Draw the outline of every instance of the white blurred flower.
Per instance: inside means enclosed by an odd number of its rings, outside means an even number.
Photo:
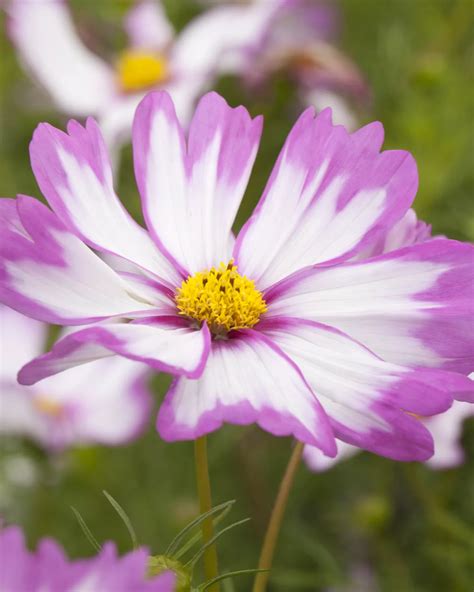
[[[145,426],[149,416],[151,398],[146,385],[148,373],[145,366],[122,358],[111,357],[89,363],[56,376],[46,379],[31,387],[19,385],[16,379],[17,371],[28,361],[42,353],[47,334],[47,325],[24,316],[6,307],[0,307],[0,434],[25,436],[29,437],[48,449],[60,449],[76,444],[96,443],[115,445],[131,440],[139,434]],[[18,468],[17,464],[9,468],[21,479],[26,474],[22,467]]]
[[[50,94],[58,108],[69,115],[83,117],[92,115],[97,118],[113,158],[117,159],[118,147],[130,138],[133,115],[138,104],[149,89],[166,89],[171,95],[181,121],[187,122],[193,112],[195,100],[210,86],[221,62],[235,62],[266,30],[275,9],[270,2],[257,6],[221,6],[208,11],[192,20],[177,36],[159,0],[141,0],[125,15],[124,26],[128,40],[127,48],[110,63],[90,51],[81,40],[72,19],[66,0],[11,0],[7,3],[8,31],[24,65]]]

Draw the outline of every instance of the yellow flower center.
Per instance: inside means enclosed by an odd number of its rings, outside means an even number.
[[[228,331],[252,327],[258,322],[260,317],[267,309],[265,301],[261,293],[257,290],[253,281],[238,273],[237,268],[231,260],[227,266],[222,262],[218,268],[214,267],[207,271],[197,273],[185,279],[176,294],[176,303],[180,314],[200,322],[206,321],[213,335],[223,335]]]
[[[155,85],[165,80],[168,76],[168,64],[166,58],[161,55],[139,50],[134,50],[130,49],[123,52],[119,58],[117,65],[117,73],[120,85],[124,91],[131,92],[135,92]]]
[[[42,413],[51,417],[56,418],[60,417],[63,412],[63,407],[60,402],[55,401],[50,398],[42,395],[35,398],[34,403],[38,410]]]

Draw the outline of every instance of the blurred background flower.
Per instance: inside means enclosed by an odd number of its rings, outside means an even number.
[[[146,384],[151,374],[144,365],[116,358],[106,358],[87,364],[82,371],[71,370],[45,380],[35,387],[24,387],[17,382],[17,373],[24,364],[44,352],[48,335],[48,325],[24,316],[5,306],[0,306],[0,351],[1,355],[0,376],[0,434],[30,438],[48,450],[62,450],[69,446],[96,443],[108,445],[123,444],[139,436],[149,421],[151,397]]]
[[[271,4],[287,11],[284,20],[271,20],[270,34],[262,38],[262,53],[244,52],[239,62],[230,52],[222,59],[207,81],[233,105],[244,103],[254,115],[265,113],[265,132],[251,183],[238,218],[238,227],[248,216],[261,192],[279,149],[303,103],[310,101],[321,107],[318,97],[336,107],[339,100],[355,125],[379,118],[386,128],[385,148],[400,147],[412,151],[419,166],[420,186],[416,202],[417,216],[433,226],[433,233],[463,240],[474,240],[472,141],[472,94],[467,87],[467,74],[472,66],[472,3],[468,0],[344,0],[326,3],[290,1]],[[458,443],[465,461],[457,467],[434,472],[424,465],[396,463],[364,452],[321,475],[302,470],[297,477],[275,564],[271,591],[376,590],[384,592],[463,591],[472,587],[474,464],[474,421],[466,419]],[[155,548],[163,544],[196,513],[191,443],[165,444],[150,430],[141,438],[124,447],[82,446],[52,456],[22,438],[3,437],[0,466],[0,510],[7,521],[21,524],[31,544],[46,535],[56,537],[73,557],[92,553],[68,506],[75,505],[98,536],[115,539],[123,552],[128,548],[128,535],[99,493],[104,488],[121,499],[142,541]],[[236,531],[220,548],[223,569],[253,566],[276,486],[288,456],[288,441],[269,437],[258,430],[227,427],[210,439],[210,460],[217,502],[236,497],[240,514],[253,516],[251,524]],[[2,13],[0,85],[1,108],[0,175],[3,195],[14,195],[20,191],[39,197],[28,159],[28,145],[38,121],[48,121],[62,128],[70,112],[61,106],[44,80],[36,87],[29,76],[33,69],[10,40],[8,17]],[[61,6],[69,23],[62,28],[99,67],[116,86],[119,58],[127,48],[137,49],[132,31],[137,5],[129,0],[98,2],[74,0]],[[162,9],[181,40],[195,18],[209,10],[229,10],[228,3],[165,0]],[[134,216],[140,220],[129,147],[125,146],[116,189]],[[291,13],[291,5],[327,16],[307,21],[314,29],[307,46],[300,47],[299,12]],[[194,60],[205,59],[204,47],[213,47],[207,32],[197,37],[186,66],[197,72]],[[68,86],[73,95],[93,99],[98,93],[74,79]],[[163,374],[152,380],[154,395],[161,399],[170,381]],[[218,31],[223,39],[236,30],[225,17]],[[231,9],[254,8],[259,3],[232,3]],[[236,581],[236,590],[249,590],[249,579]],[[44,49],[38,39],[32,49],[40,54]],[[24,0],[22,10],[41,0]],[[126,92],[125,103],[140,92]],[[168,52],[174,45],[168,40],[163,46]],[[50,78],[56,62],[48,62]],[[159,35],[170,35],[165,24]],[[2,2],[11,11],[11,2]]]
[[[117,46],[122,45],[122,32],[116,29],[113,47],[108,47],[109,59],[101,57],[98,52],[91,51],[83,41],[73,19],[73,11],[66,0],[8,0],[6,25],[9,36],[25,69],[49,94],[55,106],[66,114],[76,116],[96,116],[109,147],[117,150],[120,144],[130,138],[133,115],[138,104],[146,92],[152,89],[166,89],[172,96],[180,119],[184,122],[188,121],[196,100],[212,82],[221,62],[234,55],[236,59],[254,45],[268,28],[275,9],[268,2],[260,6],[235,8],[225,7],[208,11],[195,18],[175,37],[174,28],[159,0],[139,0],[122,16],[126,42],[118,51]],[[101,33],[91,31],[91,41],[100,44]]]

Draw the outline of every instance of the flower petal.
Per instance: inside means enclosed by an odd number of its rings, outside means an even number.
[[[47,538],[40,540],[36,550],[31,552],[27,549],[21,528],[10,526],[0,530],[0,554],[2,558],[2,569],[0,573],[0,589],[5,592],[64,590],[79,592],[94,590],[105,592],[133,591],[138,592],[172,592],[175,588],[176,579],[174,572],[168,571],[151,578],[147,577],[147,567],[150,550],[142,546],[123,556],[119,556],[115,544],[111,542],[105,542],[98,555],[85,559],[69,560],[62,549],[55,540]]]
[[[33,387],[20,386],[16,381],[1,382],[0,395],[0,434],[25,436],[36,441],[49,450],[61,450],[69,446],[96,443],[107,445],[123,444],[137,437],[144,429],[149,419],[151,399],[146,383],[147,366],[115,356],[110,358],[95,361],[43,380],[40,385]]]
[[[27,549],[24,536],[20,528],[16,526],[7,526],[0,531],[0,555],[2,558],[2,568],[0,571],[0,589],[5,591],[26,590],[34,590],[37,583],[35,576],[35,571],[37,567],[37,563],[34,557]]]
[[[68,134],[46,124],[40,124],[35,131],[30,147],[31,163],[38,185],[54,211],[67,227],[93,248],[118,255],[138,265],[172,285],[180,284],[179,275],[168,260],[158,249],[147,232],[132,219],[115,194],[109,157],[99,129],[95,121],[89,117],[85,128],[73,120],[68,123]]]
[[[0,200],[1,235],[0,244],[0,300],[16,310],[37,319],[58,324],[82,324],[112,316],[135,315],[145,311],[154,311],[156,307],[133,292],[132,288],[74,235],[69,233],[54,213],[40,202],[30,197],[20,195],[17,200]]]
[[[269,308],[266,316],[292,316],[315,320],[340,329],[365,345],[384,360],[404,365],[437,367],[467,374],[472,371],[474,364],[474,334],[472,324],[474,304],[473,291],[474,249],[472,245],[439,238],[399,250],[365,261],[332,266],[312,267],[297,273],[275,286],[265,295]]]
[[[255,280],[259,289],[263,289],[306,266],[318,263],[346,259],[376,240],[380,233],[385,232],[404,215],[414,198],[417,187],[417,171],[415,162],[409,153],[402,151],[375,152],[372,142],[378,146],[380,135],[379,128],[371,126],[366,133],[349,135],[343,127],[332,125],[330,109],[326,109],[314,119],[314,108],[309,108],[301,116],[291,131],[280,154],[263,195],[252,216],[239,234],[234,251],[239,270]]]
[[[363,251],[358,252],[352,260],[362,261],[371,257],[387,253],[431,239],[431,226],[418,219],[415,211],[411,207],[402,218],[385,234],[380,237],[378,241],[368,247]]]
[[[430,435],[420,422],[405,413],[430,415],[447,410],[452,402],[452,395],[440,380],[437,389],[429,370],[413,370],[385,362],[338,330],[310,321],[289,318],[264,324],[262,329],[298,366],[329,416],[337,437],[349,443],[398,460],[424,460],[433,454]]]
[[[174,32],[173,27],[167,16],[164,8],[160,0],[141,0],[134,5],[125,16],[125,29],[128,35],[130,43],[133,47],[137,48],[160,51],[164,50],[174,37]]]
[[[435,451],[433,456],[425,463],[434,469],[448,469],[461,465],[464,459],[464,453],[461,443],[462,428],[464,420],[474,415],[474,407],[470,404],[462,403],[455,401],[450,409],[441,414],[424,419],[423,423],[427,426],[432,434],[435,444]],[[330,458],[324,455],[318,448],[306,445],[303,453],[303,457],[308,467],[315,472],[325,471],[331,468],[340,461],[351,457],[360,450],[356,447],[338,440],[338,455],[334,458]]]
[[[309,469],[315,472],[322,472],[331,468],[342,460],[350,458],[361,450],[359,448],[338,440],[337,445],[338,452],[336,457],[331,458],[322,454],[321,450],[313,446],[307,445],[304,447],[303,458]]]
[[[217,429],[225,422],[242,425],[256,423],[263,429],[277,436],[293,435],[299,440],[318,446],[328,455],[334,455],[336,451],[335,442],[326,416],[319,403],[298,369],[284,353],[269,340],[255,331],[246,330],[238,332],[238,337],[225,341],[214,341],[205,370],[198,380],[180,378],[175,381],[165,398],[158,415],[157,428],[161,436],[166,440],[194,439]]]
[[[426,424],[432,433],[435,443],[435,454],[426,463],[434,469],[445,469],[454,467],[462,464],[464,457],[464,453],[461,443],[461,438],[463,422],[469,417],[474,417],[474,406],[471,404],[455,402],[450,410],[438,416],[431,417],[426,420]]]
[[[128,95],[123,95],[104,109],[98,117],[99,125],[112,157],[113,166],[116,170],[119,159],[120,146],[129,141],[132,134],[132,126],[136,109],[147,93],[141,92]],[[172,98],[179,120],[183,126],[187,127],[192,117],[196,101],[206,89],[205,84],[198,84],[194,81],[187,78],[171,79],[168,83],[161,86],[159,90],[166,90]]]
[[[112,356],[82,365],[45,379],[36,387],[35,392],[47,393],[47,399],[64,407],[65,413],[49,422],[50,426],[45,443],[51,447],[60,448],[76,444],[95,443],[114,445],[125,443],[137,437],[144,429],[148,420],[151,407],[151,397],[146,383],[150,373],[145,365],[117,356]],[[35,403],[29,388],[30,402]]]
[[[241,73],[241,69],[248,65],[249,54],[262,40],[279,8],[280,1],[275,2],[261,2],[250,4],[246,6],[221,6],[212,8],[192,20],[179,34],[172,49],[170,57],[174,72],[178,78],[186,78],[198,84],[207,85],[212,77],[218,69],[229,72],[236,72]]]
[[[19,368],[34,357],[40,354],[45,344],[48,332],[48,326],[42,323],[25,316],[6,306],[0,306],[0,380],[16,381],[16,374]]]
[[[14,379],[6,380],[2,379],[0,383],[0,435],[9,437],[13,436],[22,437],[27,437],[35,441],[47,446],[50,440],[49,423],[44,414],[40,413],[31,392],[29,388],[21,386]]]
[[[37,383],[37,382],[61,372],[66,371],[81,365],[105,358],[114,356],[114,352],[94,342],[90,343],[81,341],[82,334],[83,329],[69,334],[56,342],[50,351],[35,358],[23,366],[18,373],[18,382],[23,385],[29,386]]]
[[[25,65],[46,89],[60,108],[73,115],[86,116],[96,113],[111,102],[116,93],[115,77],[111,68],[97,56],[85,47],[77,34],[65,0],[11,0],[8,4],[8,30],[10,37],[17,48]]]
[[[322,111],[329,106],[332,111],[332,115],[334,124],[343,126],[349,131],[354,131],[357,127],[357,118],[354,110],[345,97],[341,96],[340,92],[337,92],[320,87],[312,88],[300,92],[303,105],[313,105],[317,112]]]
[[[18,376],[19,383],[29,385],[47,377],[78,365],[115,354],[146,364],[157,371],[183,375],[196,378],[201,375],[209,353],[210,345],[210,334],[205,323],[200,330],[190,329],[180,318],[154,318],[144,322],[122,323],[115,322],[91,326],[68,335],[56,343],[50,352],[40,356],[23,367]]]
[[[142,301],[149,302],[153,302],[154,308],[154,316],[172,316],[176,314],[176,309],[175,294],[173,290],[152,278],[140,273],[116,270],[118,275],[126,282],[127,286],[131,292],[139,295]],[[114,269],[114,263],[110,266]]]
[[[149,93],[138,108],[133,129],[133,141],[136,178],[142,198],[145,217],[149,228],[158,243],[164,247],[186,272],[191,273],[203,270],[230,259],[233,240],[231,228],[254,162],[261,132],[262,118],[251,119],[244,107],[233,109],[216,93],[209,93],[201,99],[191,124],[187,146],[183,131],[177,119],[171,97],[165,92]]]

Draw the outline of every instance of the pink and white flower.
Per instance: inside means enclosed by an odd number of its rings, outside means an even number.
[[[34,386],[22,386],[17,383],[16,374],[24,364],[44,351],[48,330],[48,325],[22,315],[11,309],[0,306],[0,349],[1,355],[0,378],[0,433],[30,437],[46,448],[56,451],[72,445],[96,443],[111,445],[122,444],[138,436],[145,427],[150,414],[151,398],[146,385],[149,373],[143,365],[118,357],[110,357],[95,361],[46,379]]]
[[[129,45],[112,63],[108,63],[85,46],[78,34],[65,0],[7,0],[8,31],[24,65],[49,93],[59,109],[70,115],[78,117],[94,116],[98,119],[109,149],[116,151],[120,143],[129,140],[134,112],[139,102],[150,88],[166,89],[172,96],[181,121],[189,121],[197,97],[210,86],[221,62],[234,59],[249,47],[268,25],[270,18],[275,9],[268,3],[253,7],[219,7],[208,11],[194,19],[176,36],[159,0],[139,0],[125,16],[124,25]]]
[[[52,210],[29,196],[1,200],[1,299],[6,304],[35,318],[64,325],[96,324],[79,329],[58,341],[51,351],[26,365],[18,376],[25,385],[78,364],[115,353],[176,376],[161,407],[156,426],[165,440],[193,439],[219,428],[224,422],[244,424],[255,423],[277,436],[292,435],[334,457],[337,439],[398,460],[425,460],[434,453],[430,432],[413,415],[431,416],[449,409],[453,398],[472,401],[473,335],[468,326],[472,313],[473,246],[440,237],[360,261],[357,257],[388,237],[393,226],[406,216],[418,187],[416,164],[410,154],[401,150],[380,152],[384,129],[376,122],[351,134],[332,123],[329,109],[315,117],[313,107],[305,111],[289,133],[258,206],[235,239],[231,229],[256,156],[262,125],[260,116],[253,120],[242,106],[232,110],[215,92],[202,97],[186,138],[167,92],[150,93],[137,108],[133,131],[135,172],[148,231],[133,221],[114,193],[110,165],[99,129],[92,119],[84,128],[72,121],[66,134],[44,123],[37,128],[31,146],[32,167],[39,185]],[[115,271],[92,251],[110,253],[136,266],[134,271]]]
[[[54,540],[46,538],[40,541],[35,552],[31,552],[27,549],[22,531],[19,527],[11,526],[0,531],[0,555],[2,559],[2,567],[0,571],[0,589],[4,592],[76,592],[83,591],[118,592],[173,592],[175,588],[175,575],[169,571],[152,578],[147,578],[148,560],[149,554],[143,547],[119,558],[114,543],[107,542],[97,556],[88,559],[70,560],[66,557],[63,550]]]

